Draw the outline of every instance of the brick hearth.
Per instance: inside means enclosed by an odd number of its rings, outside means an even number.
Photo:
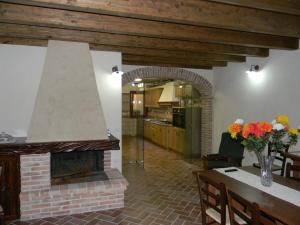
[[[21,212],[21,220],[50,217],[64,215],[69,215],[79,213],[103,210],[120,208],[124,207],[124,192],[126,189],[128,184],[125,178],[115,169],[111,169],[111,158],[110,151],[104,151],[104,169],[109,179],[104,181],[96,181],[72,184],[51,185],[50,166],[50,153],[40,154],[21,155],[20,160],[21,182],[20,204]]]

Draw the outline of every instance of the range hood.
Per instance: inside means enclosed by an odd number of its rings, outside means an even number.
[[[175,103],[179,102],[179,99],[176,97],[175,92],[175,86],[174,82],[170,82],[168,83],[167,83],[163,86],[163,90],[158,102],[161,103],[170,103],[177,102]]]
[[[42,75],[39,87],[28,133],[27,142],[42,142],[65,141],[99,140],[108,139],[105,119],[100,100],[90,51],[88,43],[81,43],[58,41],[49,41]]]

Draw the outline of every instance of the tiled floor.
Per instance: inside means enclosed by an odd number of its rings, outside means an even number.
[[[198,194],[197,192],[195,179],[192,175],[192,171],[199,168],[200,163],[195,159],[192,165],[181,159],[179,155],[161,148],[148,142],[145,142],[145,169],[133,164],[128,164],[128,161],[136,158],[136,139],[132,138],[123,138],[123,173],[130,183],[125,195],[125,208],[116,210],[104,211],[52,218],[22,222],[17,221],[10,224],[13,225],[19,224],[28,225],[53,225],[51,224],[63,225],[86,224],[84,225],[129,224],[148,224],[154,225],[163,224],[177,225],[182,224],[186,225],[201,224],[201,219]]]

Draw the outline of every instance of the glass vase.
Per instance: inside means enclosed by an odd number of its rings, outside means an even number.
[[[261,184],[264,186],[269,187],[272,185],[272,179],[273,181],[272,174],[272,167],[274,159],[275,158],[271,155],[267,155],[267,156],[260,153],[257,154],[257,155],[260,166],[260,170],[261,174],[260,176],[261,180]]]

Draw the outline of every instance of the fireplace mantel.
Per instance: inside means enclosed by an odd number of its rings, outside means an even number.
[[[116,150],[120,150],[119,139],[111,135],[108,139],[102,140],[96,140],[74,141],[52,142],[31,143],[27,143],[25,138],[21,139],[15,143],[5,144],[0,144],[0,153],[13,153],[21,155],[32,154],[42,154],[50,152],[51,153],[65,152],[80,151],[97,151]]]

